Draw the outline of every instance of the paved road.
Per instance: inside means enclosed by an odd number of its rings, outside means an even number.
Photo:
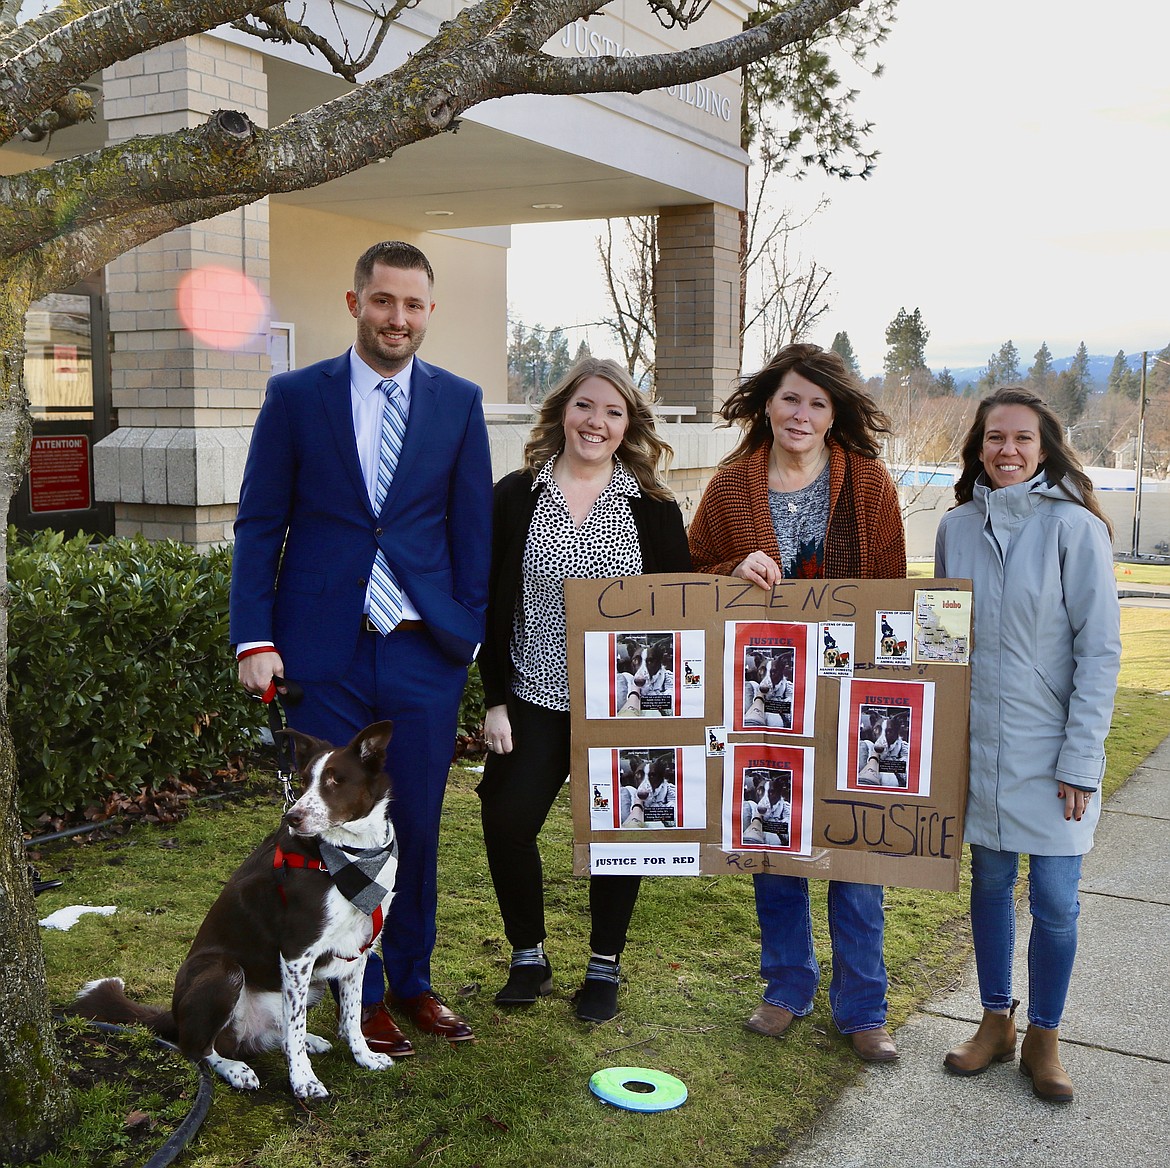
[[[902,1059],[895,1065],[867,1067],[804,1141],[790,1152],[777,1168],[965,1168],[988,1165],[1030,1168],[1162,1168],[1170,1163],[1170,737],[1107,803],[1082,875],[1080,948],[1061,1034],[1061,1057],[1076,1087],[1076,1100],[1064,1106],[1036,1101],[1016,1064],[998,1064],[981,1076],[962,1080],[943,1071],[945,1051],[970,1036],[981,1014],[972,960],[957,988],[930,1002],[896,1033]],[[1026,904],[1020,905],[1014,981],[1026,1003],[1026,940],[1029,921]]]

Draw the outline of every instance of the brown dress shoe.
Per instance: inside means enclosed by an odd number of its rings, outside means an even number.
[[[474,1039],[474,1034],[466,1020],[448,1008],[433,990],[428,990],[412,997],[401,998],[391,994],[389,1001],[392,1006],[403,1012],[417,1029],[450,1042],[460,1042]]]
[[[745,1027],[754,1032],[768,1037],[779,1038],[785,1033],[796,1017],[791,1011],[762,1000],[745,1023]]]
[[[411,1043],[398,1027],[382,1003],[363,1006],[361,1017],[361,1029],[371,1050],[388,1055],[394,1058],[401,1058],[414,1055],[415,1051]]]
[[[899,1057],[895,1043],[885,1026],[852,1033],[849,1037],[854,1051],[864,1062],[895,1062]]]

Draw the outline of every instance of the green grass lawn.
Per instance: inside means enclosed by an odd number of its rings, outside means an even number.
[[[309,1110],[293,1101],[280,1055],[254,1060],[264,1086],[258,1094],[238,1094],[219,1083],[211,1114],[179,1168],[316,1168],[430,1165],[452,1168],[586,1168],[607,1165],[695,1168],[772,1164],[859,1071],[859,1065],[832,1026],[823,988],[812,1013],[781,1043],[751,1035],[741,1025],[760,994],[758,935],[749,880],[739,877],[646,880],[623,963],[622,1013],[612,1023],[590,1028],[574,1020],[570,1000],[587,956],[587,882],[569,876],[571,828],[566,797],[554,809],[544,835],[550,955],[556,975],[556,993],[527,1011],[503,1012],[491,998],[506,976],[507,952],[482,849],[473,770],[453,770],[444,819],[436,987],[472,1021],[479,1041],[454,1048],[420,1037],[418,1055],[382,1073],[363,1072],[340,1050],[314,1060],[332,1097]],[[121,974],[134,996],[165,1002],[191,937],[227,874],[279,819],[276,797],[244,806],[199,810],[178,826],[141,827],[113,842],[59,845],[37,863],[43,874],[61,876],[65,886],[38,899],[41,916],[66,904],[118,905],[116,916],[86,916],[68,933],[44,932],[50,996],[59,1003],[94,975]],[[893,889],[888,892],[887,958],[891,979],[891,1025],[897,1026],[925,1000],[952,984],[968,952],[965,895]],[[1124,664],[1111,741],[1107,789],[1117,786],[1166,734],[1170,704],[1170,611],[1127,608],[1123,610]],[[599,1103],[586,1088],[591,1072],[611,1064],[654,1067],[680,1076],[691,1097],[677,1110],[652,1116],[618,1111]],[[814,881],[814,927],[823,965],[829,961],[822,884]],[[311,1019],[318,1033],[333,1032],[333,1008],[323,1003]],[[98,1151],[56,1165],[109,1162]]]
[[[1120,562],[1115,562],[1114,567],[1114,574],[1120,584],[1170,586],[1170,565]],[[931,578],[934,574],[933,561],[919,560],[908,563],[907,575],[911,578]]]
[[[1115,563],[1115,575],[1120,582],[1125,583],[1170,586],[1170,565],[1147,564],[1141,563]]]

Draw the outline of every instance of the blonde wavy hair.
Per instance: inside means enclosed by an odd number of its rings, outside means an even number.
[[[576,361],[540,405],[536,422],[524,449],[525,468],[535,474],[563,448],[565,440],[563,421],[569,401],[582,382],[591,377],[599,377],[610,383],[622,397],[627,410],[628,426],[616,455],[633,475],[646,496],[670,501],[673,497],[662,476],[673,457],[673,448],[658,435],[650,398],[636,387],[627,371],[613,360],[588,356]]]

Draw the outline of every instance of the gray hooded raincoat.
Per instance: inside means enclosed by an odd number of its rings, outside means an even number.
[[[1104,524],[1058,486],[1049,486],[1042,469],[1031,481],[992,491],[981,474],[971,500],[944,515],[937,533],[935,571],[939,577],[972,578],[974,612],[970,738],[970,785],[965,824],[965,841],[996,850],[1045,855],[1078,855],[1091,849],[1101,799],[1093,799],[1080,822],[1064,819],[1057,783],[1098,790],[1105,769],[1104,743],[1110,725],[1120,660],[1120,617],[1110,538]]]

